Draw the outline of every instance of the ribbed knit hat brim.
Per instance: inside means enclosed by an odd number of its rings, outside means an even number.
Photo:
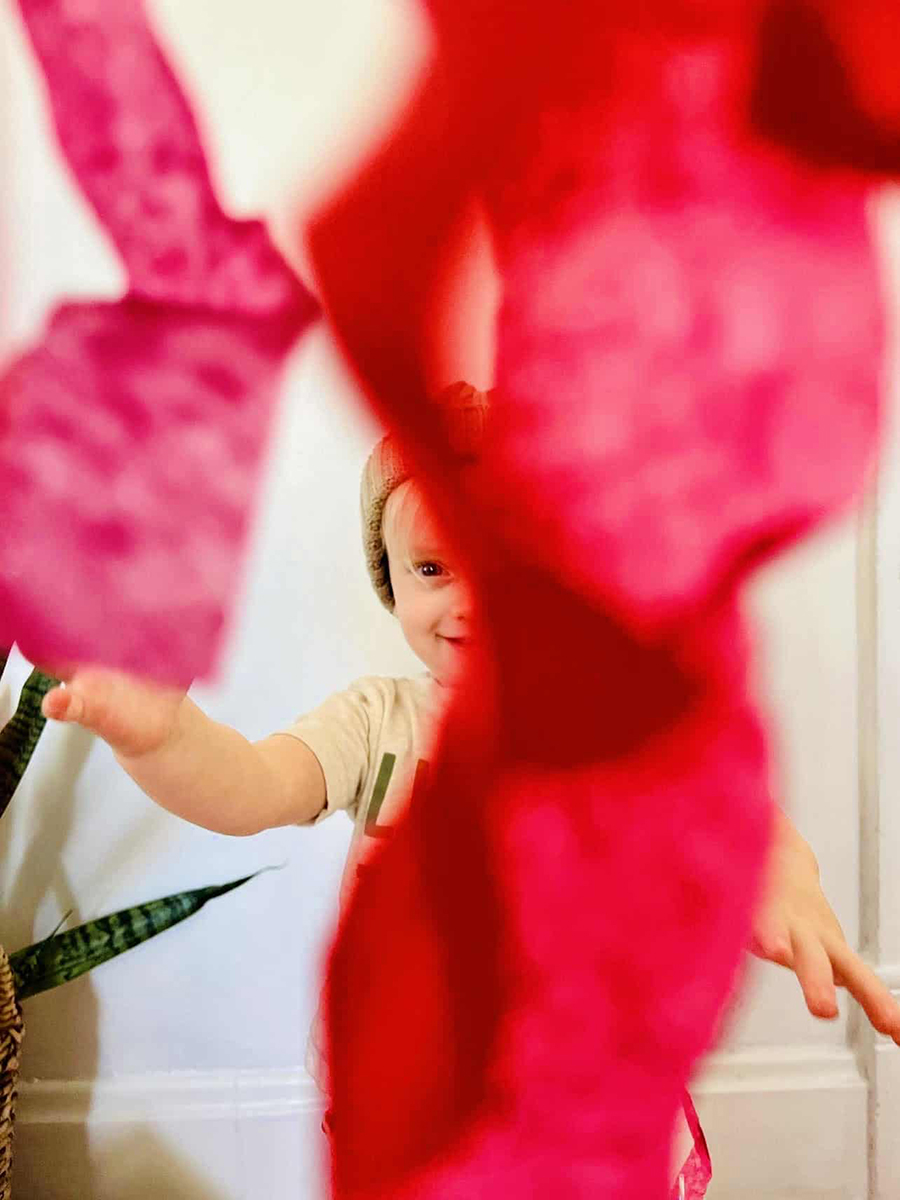
[[[393,613],[394,597],[391,586],[387,552],[383,536],[383,519],[385,507],[391,494],[412,476],[410,465],[405,461],[394,438],[388,434],[376,445],[364,467],[360,492],[363,545],[367,567],[375,591],[386,608]],[[481,451],[489,396],[466,383],[458,382],[450,386],[438,395],[434,403],[441,411],[449,449],[454,456],[464,461],[476,459]]]

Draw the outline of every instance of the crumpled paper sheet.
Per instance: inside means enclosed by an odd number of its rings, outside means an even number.
[[[20,9],[45,79],[61,151],[126,267],[128,292],[118,302],[62,303],[51,316],[42,339],[10,366],[0,383],[0,643],[18,642],[25,656],[40,662],[99,662],[181,682],[209,673],[221,648],[223,628],[240,579],[245,544],[280,371],[297,337],[317,315],[317,305],[276,251],[262,223],[230,219],[216,199],[194,118],[184,95],[156,43],[139,0],[20,0]]]
[[[594,5],[430,0],[436,54],[413,102],[387,142],[313,224],[309,238],[329,317],[373,404],[419,460],[421,477],[473,572],[484,625],[482,647],[448,716],[432,783],[356,893],[331,959],[328,985],[336,1196],[455,1200],[477,1196],[645,1199],[668,1194],[667,1150],[683,1084],[713,1037],[745,946],[770,828],[769,761],[750,692],[739,588],[752,569],[855,497],[873,458],[883,334],[878,276],[864,210],[877,175],[894,169],[887,116],[895,93],[867,82],[844,34],[858,25],[835,5],[701,2]],[[439,422],[425,399],[457,234],[474,202],[486,209],[504,287],[492,429],[480,469],[457,474],[440,441]],[[843,82],[812,111],[796,95],[826,68]],[[800,37],[809,57],[778,55],[800,21],[822,35]],[[858,20],[889,10],[871,0]]]

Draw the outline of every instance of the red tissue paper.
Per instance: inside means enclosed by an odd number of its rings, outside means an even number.
[[[116,302],[63,303],[53,312],[41,341],[8,367],[0,386],[0,644],[18,643],[28,658],[45,663],[98,662],[180,682],[210,672],[237,582],[280,369],[299,333],[317,316],[317,305],[276,251],[262,223],[228,218],[216,199],[196,125],[187,101],[153,38],[140,0],[20,0],[21,12],[45,78],[60,148],[127,270],[127,292]]]
[[[402,441],[474,577],[483,627],[482,649],[448,713],[431,783],[354,895],[328,966],[334,1190],[340,1199],[462,1200],[477,1196],[644,1199],[668,1194],[668,1142],[685,1082],[714,1037],[746,944],[770,828],[769,761],[750,690],[739,590],[753,568],[855,498],[874,455],[884,318],[864,206],[874,183],[897,168],[889,72],[864,82],[865,21],[887,15],[886,4],[838,5],[697,0],[620,4],[431,0],[434,56],[405,115],[358,177],[319,214],[308,233],[327,313],[375,408]],[[474,205],[486,212],[502,281],[496,388],[486,448],[478,468],[457,471],[441,439],[439,415],[425,402],[460,231]]]

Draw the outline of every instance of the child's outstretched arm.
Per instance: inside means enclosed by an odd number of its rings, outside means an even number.
[[[836,985],[845,987],[861,1005],[874,1028],[900,1044],[900,1006],[873,970],[851,949],[821,887],[818,863],[812,850],[785,815],[779,810],[766,890],[754,919],[752,951],[758,956],[795,971],[811,1014],[825,1019],[838,1016]]]
[[[226,834],[249,835],[267,828],[312,820],[325,806],[326,790],[322,769],[311,750],[295,738],[276,735],[254,744],[237,732],[208,718],[183,692],[147,683],[111,670],[76,670],[65,685],[48,692],[43,702],[43,713],[51,719],[78,724],[102,737],[112,748],[120,764],[152,799],[178,816],[209,829]]]

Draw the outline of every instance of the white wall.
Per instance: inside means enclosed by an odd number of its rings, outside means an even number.
[[[334,916],[335,889],[350,826],[340,817],[312,832],[289,830],[236,841],[193,829],[152,806],[116,768],[107,749],[73,730],[49,729],[13,809],[0,825],[2,940],[10,950],[47,933],[67,909],[79,920],[149,897],[285,861],[286,867],[209,906],[201,915],[95,974],[28,1003],[24,1076],[41,1082],[24,1087],[17,1154],[19,1193],[35,1200],[184,1196],[194,1200],[277,1200],[318,1195],[315,1094],[302,1070],[304,1033],[314,1004],[319,958]],[[258,737],[364,671],[403,672],[415,663],[370,591],[358,545],[356,488],[360,468],[376,431],[355,405],[353,389],[320,328],[307,337],[291,365],[240,613],[220,682],[196,691],[208,712]],[[154,0],[150,8],[200,101],[224,194],[235,211],[263,210],[296,262],[294,198],[307,206],[335,174],[334,145],[348,158],[387,113],[422,52],[421,32],[400,0],[336,0],[288,5],[279,0]],[[718,1172],[714,1197],[864,1196],[867,1092],[847,1039],[846,1021],[818,1025],[807,1015],[794,979],[770,968],[755,970],[739,1019],[698,1087]],[[856,549],[853,529],[845,523],[768,573],[756,589],[755,606],[765,631],[763,676],[779,714],[783,797],[820,857],[826,888],[852,941],[858,926]],[[11,5],[0,6],[2,346],[33,336],[49,304],[62,295],[114,294],[121,282],[116,264],[51,149],[38,85]],[[490,383],[488,339],[460,330],[461,368],[480,386]],[[19,660],[9,668],[13,697],[27,670]]]

